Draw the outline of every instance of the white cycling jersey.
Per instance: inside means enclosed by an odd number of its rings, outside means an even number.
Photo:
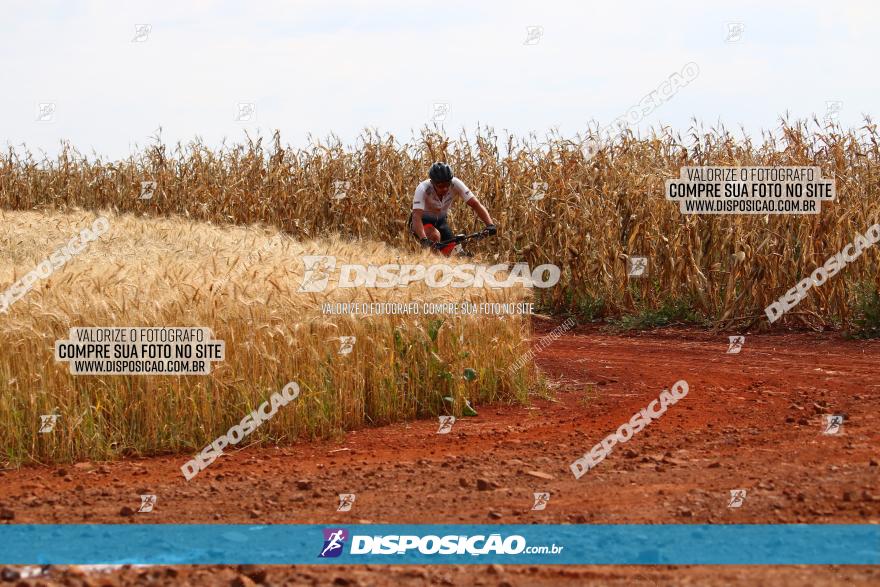
[[[466,202],[475,197],[464,183],[457,178],[453,178],[449,189],[442,199],[438,196],[430,180],[425,180],[418,185],[415,191],[413,202],[413,210],[423,210],[425,215],[437,217],[441,217],[446,215],[453,202],[457,197]]]

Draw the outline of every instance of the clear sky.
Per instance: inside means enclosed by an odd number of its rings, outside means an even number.
[[[83,151],[116,158],[147,142],[161,124],[166,143],[201,137],[211,145],[242,140],[245,131],[267,135],[280,128],[284,143],[304,147],[309,137],[334,133],[349,143],[366,126],[406,138],[435,117],[450,135],[483,123],[519,134],[556,130],[571,137],[593,120],[608,125],[690,62],[698,64],[699,75],[638,121],[639,129],[662,123],[685,131],[692,116],[712,127],[719,119],[732,129],[742,125],[751,133],[775,128],[786,111],[794,118],[835,115],[846,126],[861,126],[865,114],[876,114],[880,85],[875,63],[880,53],[880,3],[867,1],[808,2],[633,2],[479,1],[419,2],[410,0],[221,2],[180,0],[169,2],[2,1],[0,56],[4,81],[0,97],[0,142],[54,153],[63,138]]]

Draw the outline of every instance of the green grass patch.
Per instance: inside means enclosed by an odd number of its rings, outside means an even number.
[[[855,308],[852,328],[850,335],[856,338],[880,338],[880,292],[875,285],[868,283],[863,283],[856,287],[854,295],[855,301]]]

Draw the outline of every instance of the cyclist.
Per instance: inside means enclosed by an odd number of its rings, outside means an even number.
[[[410,230],[422,246],[429,247],[438,242],[453,238],[453,233],[447,222],[447,213],[456,198],[462,199],[486,225],[485,233],[495,236],[497,229],[489,213],[478,199],[460,179],[454,177],[451,167],[443,162],[436,162],[430,168],[428,173],[429,179],[422,181],[415,190],[412,212],[410,218]]]

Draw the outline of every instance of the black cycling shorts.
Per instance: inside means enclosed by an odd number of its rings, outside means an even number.
[[[446,214],[439,217],[429,215],[423,213],[422,218],[422,222],[423,226],[432,226],[438,230],[441,237],[441,241],[445,241],[450,239],[453,237],[453,233],[447,222]],[[418,238],[412,230],[412,212],[409,221],[410,232],[417,238]]]

